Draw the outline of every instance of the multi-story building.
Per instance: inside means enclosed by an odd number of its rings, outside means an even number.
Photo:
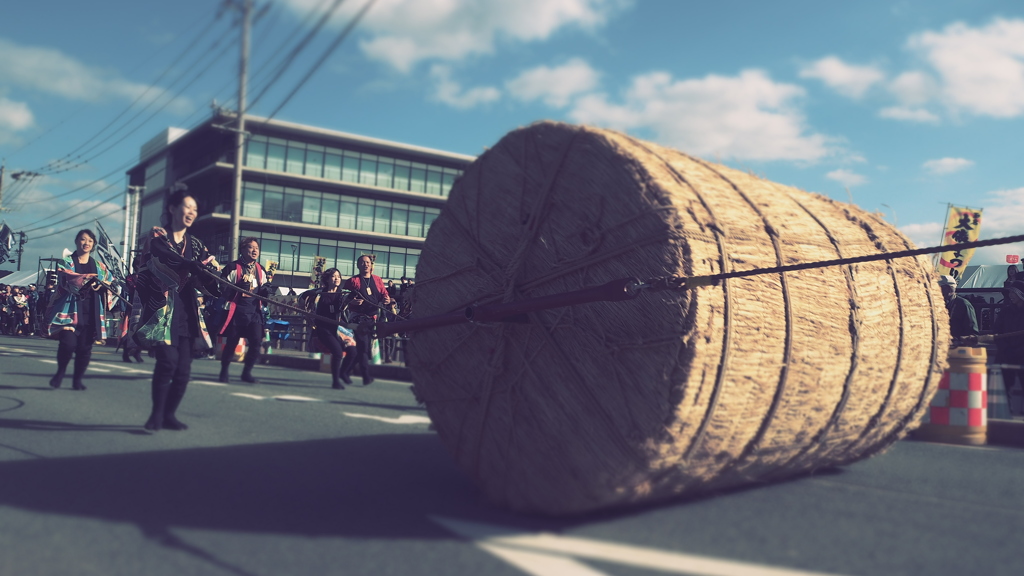
[[[253,236],[261,240],[262,262],[279,262],[275,285],[306,288],[316,256],[326,258],[325,268],[337,267],[345,278],[356,273],[355,261],[362,253],[376,253],[375,273],[385,278],[414,277],[422,243],[454,183],[474,157],[247,115],[245,127],[248,134],[244,158],[240,237]],[[185,183],[198,202],[200,216],[191,229],[224,264],[238,257],[230,252],[230,227],[235,135],[222,127],[232,125],[234,117],[217,114],[191,131],[169,128],[141,148],[139,164],[128,170],[129,186],[143,186],[138,230],[145,231],[158,224],[168,189],[178,182]]]

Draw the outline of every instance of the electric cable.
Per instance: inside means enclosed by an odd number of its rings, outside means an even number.
[[[103,204],[113,201],[121,195],[121,190],[109,197],[103,200],[97,205],[82,212],[77,213],[57,221],[39,227],[20,230],[23,232],[27,233],[48,228],[85,214]],[[27,226],[32,226],[48,219],[44,219]],[[116,184],[112,184],[106,188],[108,189]],[[88,199],[79,202],[79,204],[88,200]],[[119,210],[123,210],[124,208],[120,206]]]
[[[76,224],[58,231],[39,236],[32,237],[32,240],[36,240],[60,234],[73,230],[82,226],[87,225],[87,222]],[[123,206],[117,209],[97,217],[91,217],[86,220],[102,219],[113,215],[124,210]],[[85,212],[81,213],[85,215]]]
[[[273,118],[297,93],[304,85],[323,64],[327,59],[341,44],[350,34],[377,0],[367,0],[363,7],[354,16],[342,31],[312,67],[287,96],[274,110],[266,119],[265,122]]]

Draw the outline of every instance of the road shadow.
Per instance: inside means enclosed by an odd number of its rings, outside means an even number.
[[[374,403],[353,401],[333,400],[329,401],[329,403],[356,407],[367,407],[378,408],[401,411],[421,412],[426,413],[426,407]]]
[[[538,530],[555,528],[553,521],[524,517],[496,509],[481,501],[478,492],[456,469],[435,434],[401,434],[283,443],[40,460],[26,460],[0,463],[0,504],[47,513],[133,523],[146,533],[165,533],[176,527],[263,533],[374,538],[448,539],[455,537],[428,518],[434,515]],[[0,426],[47,430],[91,428],[62,423],[0,420]],[[75,491],[66,490],[68,478],[74,478]]]
[[[124,432],[135,435],[148,435],[138,424],[128,425],[90,425],[56,421],[13,419],[0,419],[0,429],[7,429],[37,431],[64,431],[87,432]]]

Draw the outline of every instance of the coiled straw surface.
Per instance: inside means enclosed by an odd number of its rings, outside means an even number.
[[[457,463],[493,502],[521,511],[566,514],[774,480],[869,457],[901,438],[922,417],[945,365],[949,341],[947,315],[927,259],[920,257],[732,279],[689,291],[647,292],[629,302],[588,304],[530,314],[526,321],[462,325],[414,333],[408,354],[417,393]],[[511,132],[473,163],[454,187],[446,207],[429,232],[418,267],[414,306],[419,317],[450,312],[474,304],[508,301],[570,291],[625,277],[693,276],[903,250],[913,245],[891,225],[860,209],[606,130],[544,122]]]

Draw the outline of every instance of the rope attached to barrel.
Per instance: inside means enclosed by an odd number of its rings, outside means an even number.
[[[555,294],[513,302],[474,306],[440,315],[377,325],[377,333],[380,337],[471,322],[515,321],[530,312],[600,301],[623,301],[636,298],[642,291],[685,290],[714,285],[728,279],[862,263],[946,252],[954,248],[964,250],[1024,241],[1024,234],[1012,236],[948,245],[789,265],[687,277],[674,276],[654,278],[642,282],[634,278],[622,278],[601,285],[570,292]],[[244,289],[207,270],[202,271],[223,285],[247,295],[299,313],[304,316],[327,324],[342,325],[347,323],[314,314],[307,310],[276,301]],[[1005,338],[1024,334],[1016,332],[999,335],[987,335],[980,338]],[[383,306],[373,304],[382,310],[387,311]]]

